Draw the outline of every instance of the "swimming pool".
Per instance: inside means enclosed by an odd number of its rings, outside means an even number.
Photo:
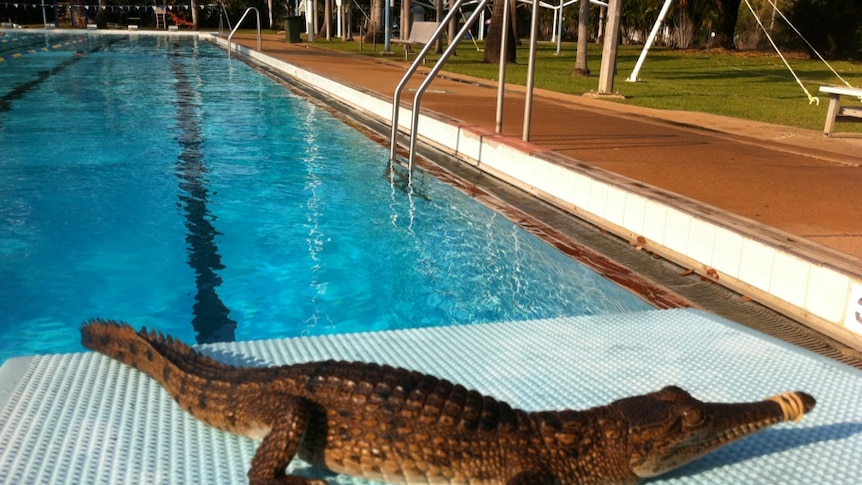
[[[651,308],[646,302],[591,271],[460,192],[430,176],[418,174],[414,193],[402,190],[386,174],[387,150],[317,107],[206,42],[187,36],[15,34],[31,44],[60,46],[0,62],[0,268],[0,362],[13,355],[80,350],[77,327],[93,315],[116,318],[168,332],[187,341],[211,342],[631,311]]]

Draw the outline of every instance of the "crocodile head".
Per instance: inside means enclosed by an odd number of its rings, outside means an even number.
[[[657,392],[619,400],[609,405],[622,413],[628,426],[628,453],[631,471],[641,479],[658,475],[688,463],[727,444],[781,422],[800,419],[815,406],[815,399],[810,395],[800,392],[789,392],[774,396],[758,402],[725,404],[721,403],[706,403],[699,401],[682,389],[675,387],[667,387]]]

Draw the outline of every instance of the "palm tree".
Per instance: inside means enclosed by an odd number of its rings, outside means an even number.
[[[191,16],[191,20],[193,24],[192,30],[198,30],[198,10],[196,0],[191,0],[190,2]],[[269,12],[271,23],[269,28],[273,28],[272,21],[272,0],[269,0],[268,7],[269,5]]]
[[[734,38],[741,0],[716,0],[719,13],[719,20],[718,27],[714,41],[718,46],[735,51],[736,47]]]
[[[503,12],[504,2],[510,0],[495,0],[492,11],[488,34],[486,38],[484,54],[484,61],[488,63],[499,63],[501,58],[501,52],[500,48],[503,25]],[[505,58],[507,62],[512,63],[516,62],[516,51],[515,47],[516,35],[514,28],[514,22],[510,22],[506,28],[510,28],[507,40]],[[514,2],[510,2],[509,12],[510,18],[514,18],[515,10]]]
[[[579,0],[578,35],[578,39],[576,57],[576,63],[572,72],[573,76],[590,77],[590,70],[587,64],[587,51],[589,40],[589,30],[590,22],[589,13],[590,4],[589,0]]]
[[[370,20],[365,38],[365,42],[382,41],[383,37],[383,20],[382,16],[383,12],[383,0],[371,0],[370,9]]]

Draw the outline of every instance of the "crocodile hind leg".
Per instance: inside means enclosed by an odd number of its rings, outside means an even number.
[[[311,420],[313,405],[306,400],[296,396],[278,394],[264,397],[257,395],[249,405],[253,408],[249,413],[251,421],[260,423],[262,428],[270,429],[263,439],[252,460],[248,476],[250,485],[326,485],[323,481],[287,475],[285,469],[296,454]]]

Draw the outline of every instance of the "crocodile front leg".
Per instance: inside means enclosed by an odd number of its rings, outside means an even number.
[[[250,403],[249,417],[252,422],[258,423],[262,431],[269,430],[253,457],[248,475],[250,485],[325,485],[325,482],[286,474],[286,468],[297,453],[308,429],[314,410],[314,405],[305,399],[290,395],[271,394],[264,396],[255,396],[254,402]]]

